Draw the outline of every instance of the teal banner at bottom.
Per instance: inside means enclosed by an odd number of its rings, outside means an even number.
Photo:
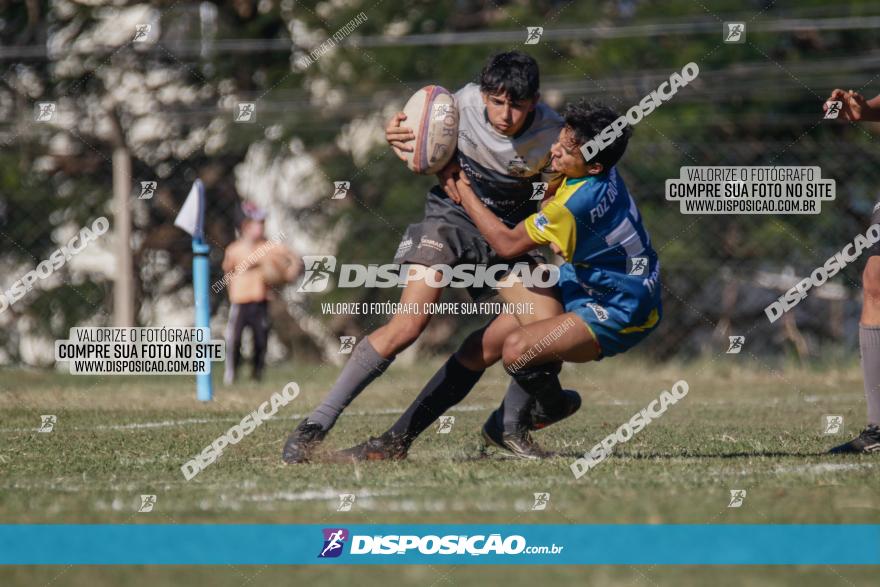
[[[880,525],[381,525],[307,525],[161,524],[110,525],[0,525],[0,564],[9,565],[334,565],[384,564],[565,565],[880,565]]]

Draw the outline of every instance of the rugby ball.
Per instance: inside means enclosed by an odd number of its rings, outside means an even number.
[[[415,136],[412,152],[399,152],[406,157],[407,168],[418,174],[431,175],[438,173],[450,160],[457,146],[459,115],[453,95],[442,86],[430,85],[421,89],[410,98],[402,110],[406,115],[406,119],[401,122],[401,126],[411,128]]]
[[[287,283],[286,274],[290,266],[291,262],[289,258],[279,252],[272,251],[265,255],[260,261],[260,267],[265,283],[271,286],[281,285]]]

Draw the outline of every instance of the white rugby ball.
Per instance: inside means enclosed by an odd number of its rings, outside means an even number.
[[[412,152],[400,152],[405,156],[408,168],[417,174],[432,175],[440,171],[450,160],[457,146],[459,115],[453,95],[443,87],[435,85],[429,85],[416,92],[408,101],[403,110],[407,118],[401,122],[401,126],[411,128],[415,136]]]

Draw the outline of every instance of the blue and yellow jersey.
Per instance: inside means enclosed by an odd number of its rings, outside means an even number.
[[[567,178],[541,211],[528,218],[525,223],[526,230],[533,241],[539,244],[557,244],[565,260],[577,266],[598,267],[617,273],[630,274],[630,259],[637,257],[649,257],[652,270],[657,257],[652,248],[649,236],[642,223],[639,212],[616,169],[612,168],[608,173],[580,178]]]
[[[606,329],[614,336],[651,331],[659,321],[662,312],[660,301],[659,262],[636,205],[616,169],[612,167],[607,173],[579,178],[567,178],[540,212],[533,214],[524,221],[527,234],[537,245],[555,244],[567,262],[560,269],[560,288],[566,310],[581,313],[598,336],[600,329]],[[605,353],[611,355],[613,341],[598,337]]]

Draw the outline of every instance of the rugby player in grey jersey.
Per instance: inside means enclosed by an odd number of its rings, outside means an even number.
[[[564,124],[560,116],[540,100],[538,64],[531,56],[515,51],[492,56],[481,72],[479,84],[470,83],[454,94],[460,117],[457,150],[452,162],[438,174],[439,184],[428,190],[423,221],[409,225],[393,260],[399,264],[425,266],[424,279],[408,281],[399,301],[404,304],[429,304],[438,301],[443,290],[431,284],[440,280],[432,265],[486,264],[527,262],[537,266],[543,259],[532,253],[511,261],[504,260],[488,244],[460,204],[454,181],[463,173],[482,202],[506,224],[512,228],[535,211],[534,183],[547,182],[546,197],[553,195],[562,177],[549,168],[550,150]],[[290,433],[281,455],[286,463],[307,462],[343,411],[358,394],[387,369],[397,354],[413,343],[427,326],[431,316],[422,314],[395,314],[388,323],[368,335],[356,346],[338,378],[319,406]],[[483,374],[484,365],[478,362],[465,364],[455,355],[446,362],[419,395],[432,398],[428,404],[418,402],[419,408],[404,413],[402,427],[417,434],[440,414],[466,396]],[[499,290],[505,301],[532,302],[535,313],[525,316],[502,315],[469,337],[464,345],[496,346],[483,343],[483,337],[505,337],[514,321],[525,322],[539,320],[560,313],[561,306],[554,288],[527,288],[519,283]],[[413,131],[401,125],[406,117],[398,112],[387,125],[386,139],[402,159],[402,151],[412,150]],[[469,293],[475,298],[494,291],[471,289]],[[405,444],[409,433],[398,438]]]

